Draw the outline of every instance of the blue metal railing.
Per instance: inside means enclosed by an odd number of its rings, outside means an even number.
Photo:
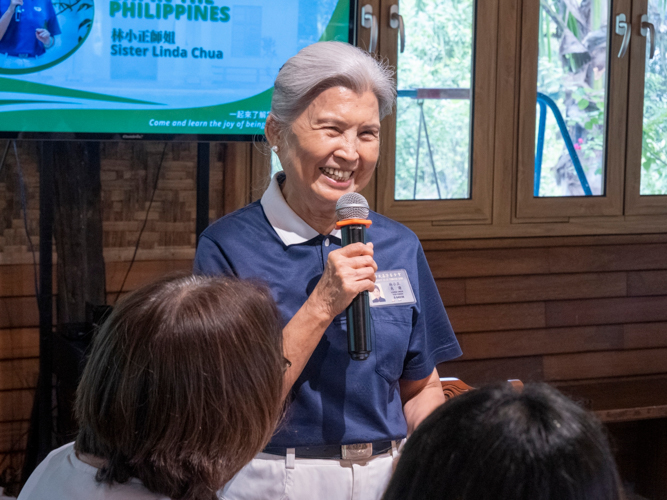
[[[592,192],[573,143],[571,139],[562,115],[555,102],[545,94],[537,92],[537,103],[540,108],[537,136],[537,144],[534,165],[534,196],[539,197],[542,163],[543,159],[544,141],[547,112],[547,106],[551,110],[559,128],[580,183],[584,192],[585,196],[592,196]]]
[[[537,103],[540,107],[540,111],[537,134],[537,144],[534,165],[534,196],[539,197],[547,112],[547,107],[551,110],[557,123],[576,173],[585,195],[592,196],[592,192],[586,176],[562,115],[556,103],[545,94],[537,92]],[[431,165],[439,199],[442,198],[431,146],[429,139],[427,125],[423,109],[424,99],[470,99],[471,95],[470,89],[458,88],[422,88],[418,89],[404,89],[396,91],[398,97],[415,99],[420,108],[420,119],[418,132],[413,191],[413,199],[416,199],[417,186],[419,169],[419,157],[422,127],[424,129]],[[443,179],[445,183],[445,189],[447,192],[446,177],[443,173]]]

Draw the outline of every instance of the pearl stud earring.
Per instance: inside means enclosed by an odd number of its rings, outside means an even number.
[[[277,153],[279,149],[277,145],[275,145],[271,147],[271,150],[275,153]]]

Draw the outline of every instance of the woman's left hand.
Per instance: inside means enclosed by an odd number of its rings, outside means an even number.
[[[400,392],[403,405],[403,409],[408,427],[408,436],[412,433],[419,424],[438,407],[445,402],[445,399],[437,370],[438,369],[434,369],[430,376],[420,380],[399,380]]]
[[[36,29],[36,38],[46,46],[50,45],[51,41],[51,36],[50,32],[46,29]]]

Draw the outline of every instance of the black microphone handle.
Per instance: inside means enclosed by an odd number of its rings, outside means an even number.
[[[346,312],[348,331],[348,352],[353,360],[363,360],[367,359],[372,349],[369,304],[369,297],[367,291],[363,291],[354,298],[351,304],[347,307]],[[342,246],[359,242],[366,243],[366,226],[353,224],[355,225],[342,226]]]

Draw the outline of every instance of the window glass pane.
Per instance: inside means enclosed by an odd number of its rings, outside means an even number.
[[[406,39],[405,51],[398,54],[398,83],[395,200],[430,199],[458,199],[470,197],[471,99],[474,11],[474,0],[401,0],[400,12],[404,19]]]
[[[540,4],[539,33],[538,90],[536,130],[534,195],[544,197],[604,195],[606,114],[605,109],[606,81],[608,62],[607,46],[608,34],[609,0],[542,0]]]
[[[649,0],[648,9],[648,21],[654,25],[656,37],[654,57],[650,59],[650,40],[647,39],[647,55],[645,79],[645,95],[644,99],[641,186],[640,195],[667,195],[667,0]]]

